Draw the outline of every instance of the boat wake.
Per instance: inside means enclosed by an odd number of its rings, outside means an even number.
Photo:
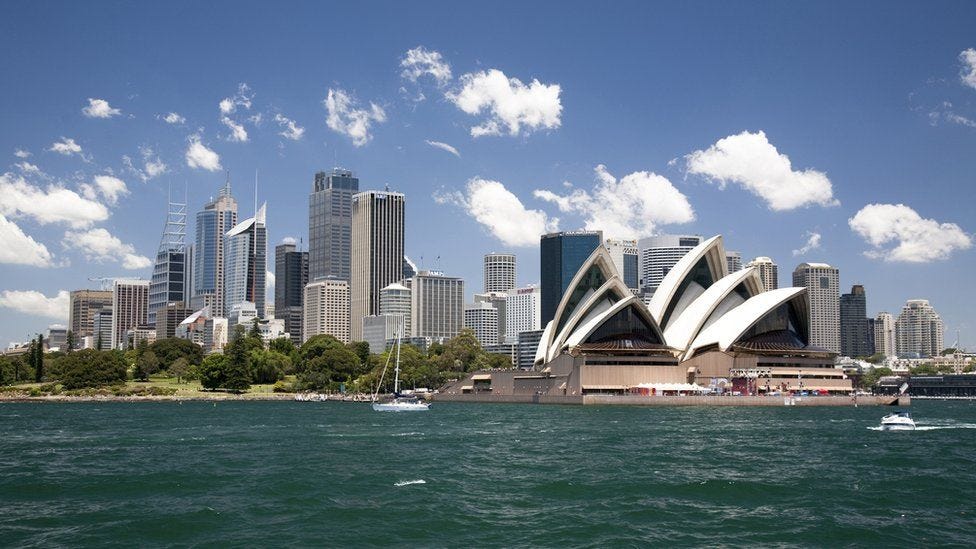
[[[421,432],[406,432],[404,433],[395,433],[390,436],[397,437],[420,436],[422,436],[425,434]]]
[[[399,487],[410,485],[419,484],[426,484],[426,481],[422,479],[413,480],[401,481],[395,483],[394,486]]]
[[[976,424],[970,423],[962,423],[958,424],[930,425],[917,425],[914,429],[914,431],[929,431],[953,429],[976,429]],[[880,431],[885,430],[878,426],[867,427],[867,429],[875,431]]]

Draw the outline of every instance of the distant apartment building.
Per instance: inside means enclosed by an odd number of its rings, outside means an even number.
[[[621,275],[626,286],[636,293],[640,289],[639,280],[639,248],[636,240],[607,239],[604,243],[604,247],[608,250],[617,270]]]
[[[148,304],[149,280],[123,279],[115,279],[113,286],[112,322],[110,348],[115,349],[124,349],[127,343],[127,332],[139,326],[146,325],[148,318]]]
[[[746,266],[756,268],[761,279],[764,291],[769,291],[778,289],[778,266],[769,257],[761,256],[749,262]]]
[[[904,305],[896,321],[896,337],[897,353],[900,358],[909,358],[913,356],[930,357],[939,355],[944,348],[944,325],[940,316],[927,300],[921,299],[910,299]]]
[[[410,288],[398,283],[391,283],[380,290],[380,296],[379,315],[402,317],[404,338],[410,336],[412,328],[411,323],[411,312],[412,292]]]
[[[157,339],[161,339],[172,338],[176,336],[176,331],[181,322],[191,315],[195,312],[189,308],[181,301],[168,303],[156,311],[156,316],[155,327]]]
[[[335,278],[325,278],[310,282],[305,289],[304,296],[302,333],[305,341],[317,335],[331,335],[340,341],[346,343],[350,341],[350,319],[349,312],[350,286],[346,280]],[[359,331],[362,331],[361,318]]]
[[[516,255],[509,253],[493,253],[495,252],[484,255],[484,293],[508,292],[516,287]]]
[[[874,332],[875,352],[883,355],[887,358],[892,358],[897,356],[897,336],[895,326],[895,319],[893,315],[887,312],[881,312],[874,318]]]
[[[464,283],[462,279],[448,276],[436,271],[420,271],[411,280],[411,321],[412,337],[427,337],[437,340],[445,340],[457,336],[464,324]]]
[[[498,324],[499,312],[490,302],[476,302],[471,304],[466,305],[464,309],[464,327],[470,329],[474,332],[475,337],[483,347],[499,344]]]
[[[810,345],[838,353],[841,352],[840,332],[839,285],[839,270],[825,263],[802,263],[796,267],[793,273],[793,287],[806,287],[810,306]]]
[[[642,288],[645,292],[653,293],[661,283],[665,277],[681,258],[702,242],[702,237],[697,235],[659,235],[641,239],[638,244],[640,251],[640,273]]]
[[[524,331],[519,333],[517,341],[516,367],[523,370],[532,370],[534,367],[534,361],[542,336],[544,330],[540,330]]]
[[[99,350],[107,350],[112,348],[113,330],[112,322],[113,316],[113,309],[110,307],[97,310],[93,315],[93,335],[92,348]]]
[[[94,315],[99,311],[105,309],[111,312],[113,291],[109,290],[96,290],[84,289],[70,292],[68,328],[71,332],[76,342],[80,342],[86,337],[95,335],[94,322]],[[107,339],[105,345],[109,344]]]
[[[195,312],[181,322],[176,331],[176,337],[188,340],[202,347],[204,353],[209,354],[222,351],[228,340],[228,319],[223,317],[212,317],[209,307]]]
[[[726,255],[727,268],[729,273],[737,272],[743,268],[742,261],[742,257],[740,252],[727,250],[725,253]]]
[[[520,333],[542,329],[541,322],[541,291],[539,287],[530,286],[522,288],[518,288],[509,293],[506,298],[505,315],[505,330],[504,341],[510,343],[518,341]]]

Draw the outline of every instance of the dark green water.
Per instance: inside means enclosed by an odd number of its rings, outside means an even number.
[[[385,414],[372,412],[367,405],[332,403],[245,402],[237,403],[0,403],[0,546],[143,546],[173,545],[240,546],[324,545],[341,546],[593,546],[644,545],[915,546],[976,545],[976,402],[921,402],[912,408],[922,430],[902,434],[872,430],[886,408],[650,408],[435,404],[429,413]]]

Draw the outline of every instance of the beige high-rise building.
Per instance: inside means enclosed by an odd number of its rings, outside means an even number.
[[[484,255],[484,293],[497,292],[508,292],[515,288],[516,284],[516,255],[509,253],[493,253],[495,252]]]
[[[411,279],[412,300],[411,315],[412,337],[429,337],[435,339],[450,339],[457,335],[464,325],[464,282],[461,278],[448,277],[437,271],[421,271]]]
[[[896,340],[897,354],[902,358],[906,358],[916,355],[923,357],[938,356],[944,348],[944,325],[940,316],[930,304],[928,300],[920,299],[912,299],[907,301],[897,319],[896,324]]]
[[[402,278],[404,259],[404,236],[405,196],[401,193],[386,191],[365,191],[352,196],[352,247],[350,293],[350,337],[354,342],[362,339],[362,318],[379,314],[380,290]]]
[[[113,292],[109,290],[94,290],[84,289],[70,292],[68,329],[72,334],[76,346],[80,346],[80,342],[86,337],[96,335],[94,329],[94,314],[101,309],[111,309]]]
[[[897,349],[895,325],[895,319],[893,315],[887,312],[881,312],[876,317],[874,323],[875,352],[886,357],[893,357],[897,356]]]
[[[778,266],[769,257],[761,256],[749,262],[745,267],[756,267],[762,283],[764,291],[769,291],[778,289]]]
[[[403,337],[409,337],[411,330],[410,318],[411,316],[411,289],[399,283],[393,283],[381,289],[380,294],[380,298],[379,315],[399,315],[403,318],[404,326],[402,326],[403,333]]]
[[[809,345],[822,348],[839,354],[841,350],[840,339],[840,309],[839,270],[827,264],[821,263],[802,263],[796,267],[793,273],[793,286],[800,287],[806,287],[810,305],[810,338]]]
[[[113,286],[111,348],[116,349],[124,348],[127,341],[126,333],[130,330],[146,324],[148,319],[149,280],[116,279]]]
[[[349,331],[350,326],[349,309],[350,288],[347,281],[330,277],[317,280],[306,285],[304,292],[302,334],[303,342],[316,335],[329,334],[344,343],[350,342]]]

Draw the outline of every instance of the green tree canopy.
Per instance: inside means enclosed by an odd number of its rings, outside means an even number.
[[[134,378],[139,380],[148,381],[150,375],[157,373],[160,369],[160,362],[156,355],[153,351],[146,349],[137,357],[133,375]]]
[[[299,385],[310,390],[336,389],[340,383],[346,383],[350,382],[364,373],[368,367],[361,364],[357,355],[340,343],[336,345],[321,345],[322,352],[306,360],[303,367],[298,376]]]
[[[284,378],[285,372],[292,369],[290,356],[276,351],[262,349],[251,351],[250,356],[252,376],[252,381],[257,384],[264,384],[273,383]]]
[[[250,388],[251,375],[250,352],[257,349],[249,349],[250,345],[248,341],[251,337],[244,337],[243,326],[236,325],[234,337],[224,350],[226,361],[224,370],[225,376],[223,387],[234,392],[243,392]]]
[[[66,354],[59,358],[61,373],[61,382],[64,388],[70,390],[91,387],[97,387],[125,382],[126,376],[126,365],[121,352],[117,351],[107,351],[101,352],[90,348],[76,352]]]
[[[206,356],[202,362],[199,371],[201,384],[203,388],[212,390],[222,387],[226,379],[226,371],[225,373],[227,359],[223,354],[215,353]]]
[[[202,347],[188,340],[180,338],[164,338],[156,341],[148,347],[158,358],[162,369],[167,370],[171,368],[175,361],[184,357],[189,365],[199,365],[203,359],[203,352]]]
[[[187,378],[190,373],[191,366],[186,357],[180,357],[172,362],[168,369],[169,374],[177,378],[177,383],[182,383],[185,378]]]

